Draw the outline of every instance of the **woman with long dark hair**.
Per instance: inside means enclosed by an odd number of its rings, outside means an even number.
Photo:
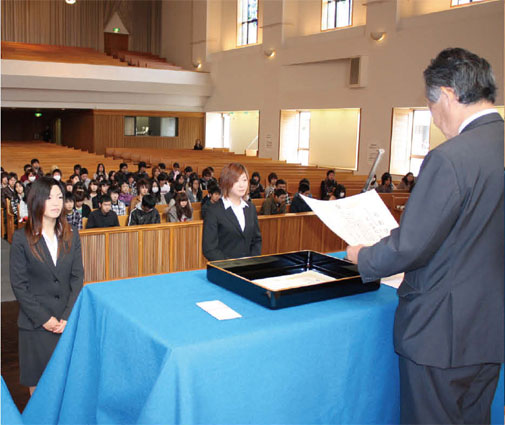
[[[29,387],[32,394],[40,378],[65,327],[73,306],[82,287],[84,275],[80,240],[78,232],[70,227],[65,217],[63,194],[60,184],[52,177],[42,177],[34,183],[27,198],[28,210],[28,220],[24,229],[17,230],[14,235],[10,255],[10,277],[12,288],[20,306],[18,319],[20,383]]]
[[[169,208],[168,213],[168,217],[170,222],[184,222],[192,220],[193,212],[191,205],[185,192],[179,192],[175,197],[175,204]]]

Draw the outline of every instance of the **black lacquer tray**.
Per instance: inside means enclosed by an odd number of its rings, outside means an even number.
[[[363,283],[360,277],[357,266],[349,261],[336,258],[313,251],[299,251],[287,253],[208,262],[207,267],[207,276],[208,280],[222,287],[270,309],[279,309],[334,298],[358,294],[379,289],[380,285],[379,281]],[[313,270],[334,278],[332,281],[307,286],[293,287],[288,289],[274,290],[269,289],[252,280],[293,274]]]

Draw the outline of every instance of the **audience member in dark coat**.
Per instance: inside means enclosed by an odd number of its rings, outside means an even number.
[[[112,206],[112,202],[109,195],[102,195],[100,203],[100,209],[92,211],[89,215],[88,220],[86,225],[86,229],[95,228],[110,227],[114,227],[119,226],[119,222],[117,214],[111,210]]]

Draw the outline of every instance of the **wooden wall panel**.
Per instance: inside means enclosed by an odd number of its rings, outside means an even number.
[[[106,147],[133,148],[168,149],[192,149],[197,138],[204,140],[205,133],[203,113],[168,112],[152,111],[93,111],[94,130],[93,143],[93,152],[104,155]],[[124,116],[166,116],[179,118],[179,131],[177,137],[132,136],[124,136]]]
[[[87,151],[94,152],[94,144],[93,117],[90,111],[69,111],[62,116],[61,128],[62,138],[62,144],[68,146]]]
[[[303,230],[300,235],[301,245],[301,250],[307,250],[320,251],[322,247],[322,242],[324,229],[328,229],[326,227],[317,216],[312,214],[313,215],[306,215],[304,218],[304,225]]]
[[[172,232],[173,236],[170,247],[171,256],[170,258],[171,262],[170,271],[174,272],[199,269],[205,267],[206,261],[202,253],[202,242],[203,221],[195,222],[190,225],[176,225],[172,227]]]
[[[105,244],[106,234],[100,234],[98,235],[91,235],[81,236],[81,243],[83,256],[84,272],[84,282],[101,281],[107,279],[105,268],[106,261],[105,248]]]
[[[278,246],[278,240],[280,236],[279,225],[279,219],[274,216],[265,216],[263,217],[259,217],[259,225],[262,237],[262,249],[261,254],[266,255],[275,253],[279,252],[277,248]]]
[[[279,239],[277,246],[277,252],[284,252],[297,251],[301,249],[301,239],[300,237],[303,232],[304,227],[303,222],[303,217],[295,215],[290,215],[285,217],[285,220],[279,221],[280,225]]]
[[[143,230],[142,234],[143,240],[143,248],[142,252],[143,258],[142,274],[157,274],[170,272],[170,257],[171,253],[170,248],[170,237],[171,229],[159,229],[155,230]]]
[[[94,123],[93,152],[99,154],[105,154],[105,147],[124,147],[122,142],[124,130],[123,118],[121,116],[113,115],[98,115],[94,114],[93,119]]]
[[[114,279],[139,276],[139,252],[141,248],[138,243],[139,239],[139,230],[135,229],[118,233],[109,233],[109,279]]]

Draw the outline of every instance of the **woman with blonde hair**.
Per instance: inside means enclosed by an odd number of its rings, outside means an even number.
[[[245,200],[248,194],[249,177],[246,169],[241,163],[231,163],[224,167],[221,173],[219,182],[223,197],[217,202],[209,207],[205,215],[202,246],[204,255],[209,261],[261,255],[262,240],[255,206],[251,202]]]

